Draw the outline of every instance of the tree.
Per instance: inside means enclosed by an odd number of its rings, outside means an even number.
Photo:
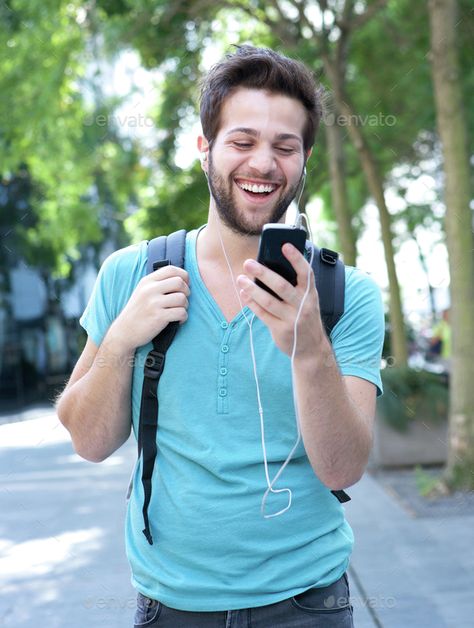
[[[357,15],[355,11],[355,3],[351,0],[345,1],[340,12],[331,11],[326,0],[319,0],[319,5],[322,17],[322,27],[320,32],[312,26],[314,34],[320,41],[321,52],[325,70],[332,87],[338,110],[349,120],[347,128],[352,141],[358,152],[369,190],[379,210],[381,230],[389,281],[390,298],[389,303],[391,327],[392,352],[398,365],[403,366],[407,361],[407,348],[399,284],[394,259],[393,237],[390,214],[385,199],[383,177],[375,155],[366,138],[361,126],[353,122],[359,118],[346,86],[347,66],[347,57],[350,40],[353,31],[361,28],[372,16],[377,9],[385,4],[384,0],[368,5],[364,13]],[[332,14],[330,25],[326,23],[327,13]],[[334,47],[331,42],[336,39]]]
[[[345,264],[355,266],[356,264],[356,238],[351,222],[351,214],[349,197],[347,187],[346,161],[344,149],[343,134],[341,128],[337,123],[340,111],[334,103],[333,122],[325,125],[330,170],[331,192],[332,204],[340,232],[341,248]]]
[[[5,52],[0,60],[0,153],[2,157],[0,172],[7,187],[21,179],[23,171],[27,171],[31,189],[22,221],[17,221],[4,238],[4,244],[15,251],[8,261],[15,264],[20,258],[58,276],[68,276],[73,258],[79,257],[81,246],[98,245],[113,231],[115,243],[119,246],[125,242],[121,223],[139,185],[147,182],[148,170],[140,161],[140,153],[136,143],[121,136],[114,122],[113,110],[119,103],[100,96],[90,105],[83,96],[95,79],[87,76],[88,48],[95,35],[93,22],[87,19],[87,13],[79,0],[46,0],[40,4],[23,1],[0,4],[0,45]],[[9,211],[6,204],[1,211]]]
[[[443,481],[448,488],[474,488],[474,386],[474,363],[471,350],[474,346],[474,243],[470,202],[472,196],[469,166],[470,159],[467,142],[467,127],[463,104],[463,94],[457,45],[458,6],[456,0],[428,0],[431,38],[431,59],[438,128],[444,159],[446,212],[445,221],[450,272],[452,347],[453,351],[450,390],[450,429],[448,462]]]

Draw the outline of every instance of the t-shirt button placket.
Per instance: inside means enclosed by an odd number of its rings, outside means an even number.
[[[227,343],[233,327],[226,321],[221,321],[220,326],[225,331],[220,349],[219,380],[217,393],[218,405],[218,413],[228,413],[228,402],[227,377],[228,373],[227,362],[227,355],[229,352],[229,346]]]

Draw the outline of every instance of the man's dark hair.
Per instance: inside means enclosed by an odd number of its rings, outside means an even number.
[[[303,131],[303,143],[305,152],[313,146],[322,114],[321,98],[323,92],[322,88],[318,87],[310,70],[302,63],[284,56],[270,49],[258,48],[248,45],[237,46],[236,52],[227,54],[223,60],[212,67],[202,85],[201,92],[200,115],[203,133],[211,145],[219,131],[221,110],[225,99],[240,87],[266,90],[271,93],[279,94],[294,98],[301,102],[307,113],[307,119]]]

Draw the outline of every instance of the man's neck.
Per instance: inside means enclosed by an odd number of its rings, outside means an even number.
[[[259,236],[252,236],[240,235],[234,232],[216,218],[212,219],[210,215],[207,225],[200,231],[197,243],[197,255],[199,263],[210,264],[227,270],[227,266],[226,255],[235,277],[242,273],[244,260],[251,258],[256,259],[258,251],[259,240]]]

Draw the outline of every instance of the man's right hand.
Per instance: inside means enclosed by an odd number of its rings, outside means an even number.
[[[89,338],[66,387],[59,399],[56,406],[59,419],[70,432],[75,451],[86,460],[97,462],[104,460],[129,438],[131,427],[131,386],[133,361],[122,359],[132,357],[137,348],[146,344],[172,321],[183,323],[187,320],[188,297],[190,293],[188,273],[183,269],[167,265],[142,278],[120,314],[111,325],[99,347]],[[108,398],[104,403],[104,390]]]
[[[147,275],[140,280],[125,307],[110,327],[108,336],[113,336],[115,347],[120,346],[121,350],[125,352],[133,351],[137,348],[148,343],[172,321],[179,321],[182,325],[187,319],[188,297],[190,293],[188,273],[184,269],[170,265],[161,268]]]

